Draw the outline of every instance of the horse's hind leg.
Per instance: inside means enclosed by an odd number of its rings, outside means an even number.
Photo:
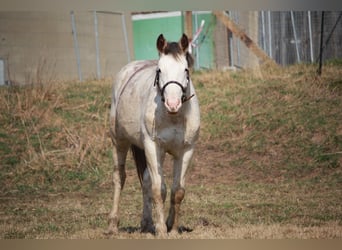
[[[118,211],[121,192],[124,186],[126,178],[125,165],[126,158],[129,147],[129,145],[124,143],[119,145],[115,143],[114,145],[113,152],[114,170],[113,177],[114,189],[113,200],[113,204],[112,209],[109,215],[109,225],[106,234],[110,234],[117,233],[118,229],[119,217],[119,213]]]
[[[153,197],[151,191],[151,179],[147,168],[144,173],[142,185],[143,197],[143,213],[141,223],[141,232],[147,233],[148,232],[153,232],[154,230],[153,222],[152,217],[152,205]]]

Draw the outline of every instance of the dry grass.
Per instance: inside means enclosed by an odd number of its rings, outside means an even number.
[[[315,77],[315,66],[301,65],[275,70],[263,69],[261,78],[257,78],[247,72],[199,72],[192,75],[200,101],[202,121],[201,135],[194,160],[188,174],[186,198],[182,207],[182,225],[191,230],[180,234],[170,234],[171,238],[342,238],[342,177],[341,173],[342,161],[342,101],[342,73],[341,64],[325,65],[322,77]],[[111,89],[110,80],[101,82],[41,84],[22,87],[5,87],[0,89],[0,159],[1,163],[0,180],[0,238],[106,238],[103,232],[106,227],[107,217],[111,204],[112,187],[111,178],[111,144],[108,134],[108,118]],[[142,200],[139,184],[131,159],[128,159],[127,170],[128,180],[122,197],[120,233],[115,238],[155,238],[150,234],[139,234],[139,228]],[[171,182],[171,164],[167,158],[165,169],[168,186]]]
[[[6,182],[9,180],[10,192],[19,192],[23,189],[34,191],[36,183],[41,188],[42,183],[47,188],[57,191],[61,188],[68,188],[59,182],[66,178],[80,180],[89,177],[98,179],[101,171],[98,167],[103,164],[103,160],[108,157],[102,157],[109,152],[110,145],[107,133],[107,116],[110,94],[109,83],[90,82],[83,85],[70,83],[19,87],[11,87],[7,89],[2,89],[2,104],[1,120],[5,123],[0,132],[1,136],[2,157],[3,167],[9,170],[3,177],[6,184],[1,186],[3,194],[8,192]],[[57,186],[51,185],[51,178],[55,179]],[[30,175],[36,172],[40,177],[39,181],[36,174]],[[5,175],[10,175],[17,178],[9,178]],[[13,186],[17,186],[17,190],[13,190]]]

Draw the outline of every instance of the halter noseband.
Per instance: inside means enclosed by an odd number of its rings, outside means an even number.
[[[157,85],[160,91],[162,101],[165,102],[164,92],[167,86],[171,84],[175,84],[179,86],[182,90],[182,95],[181,99],[182,103],[183,103],[191,99],[194,95],[194,94],[190,96],[186,96],[189,82],[190,81],[189,70],[190,69],[185,69],[186,73],[187,86],[185,87],[180,83],[177,81],[172,80],[165,83],[165,84],[161,89],[160,84],[160,76],[161,70],[157,68],[154,84],[155,87]]]

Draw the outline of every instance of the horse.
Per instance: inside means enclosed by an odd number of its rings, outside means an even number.
[[[200,122],[200,116],[199,103],[190,76],[190,68],[194,62],[188,51],[189,41],[187,36],[183,34],[178,42],[168,42],[161,33],[157,38],[156,45],[159,56],[159,60],[143,60],[130,62],[120,70],[116,77],[113,87],[110,115],[110,133],[113,146],[114,171],[113,176],[114,189],[113,204],[109,217],[108,234],[118,233],[119,214],[118,210],[120,195],[126,180],[125,164],[127,153],[131,149],[143,193],[143,210],[141,222],[141,232],[147,232],[154,233],[158,236],[165,237],[171,231],[177,231],[178,227],[180,206],[185,194],[185,175],[192,158],[195,144],[199,136]],[[171,191],[170,207],[168,217],[164,220],[164,205],[167,191],[163,175],[163,163],[167,152],[173,157],[173,180]],[[152,217],[152,206],[155,210],[155,226]]]

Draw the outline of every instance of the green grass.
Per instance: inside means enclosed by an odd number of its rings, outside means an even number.
[[[196,72],[192,74],[201,108],[201,133],[193,163],[189,170],[185,200],[182,206],[181,224],[194,231],[169,237],[177,238],[342,238],[342,165],[342,84],[342,72],[339,62],[331,62],[325,66],[321,79],[315,76],[315,66],[301,65],[275,70],[262,70],[263,78],[255,78],[248,71],[230,72]],[[108,133],[108,121],[111,87],[110,81],[90,82],[80,83],[66,83],[19,87],[4,87],[0,88],[0,238],[107,238],[103,235],[112,201],[112,173],[111,142]],[[120,208],[121,218],[119,238],[149,238],[154,236],[138,233],[142,203],[140,185],[130,156],[127,163],[127,182],[123,192]],[[166,161],[165,172],[168,188],[171,184],[171,165]]]
[[[248,158],[262,158],[268,161],[268,167],[282,168],[289,170],[295,168],[292,174],[300,174],[301,168],[306,173],[305,167],[312,169],[329,167],[333,168],[340,166],[340,153],[333,154],[340,151],[342,139],[340,122],[342,118],[339,108],[341,104],[339,89],[329,90],[327,85],[332,79],[320,83],[311,76],[313,68],[309,66],[302,69],[288,69],[290,76],[286,77],[280,75],[274,79],[253,79],[246,74],[232,73],[230,77],[221,77],[220,80],[214,79],[215,83],[210,79],[204,81],[200,74],[197,76],[200,83],[200,99],[205,111],[202,116],[202,120],[205,124],[202,130],[202,139],[209,141],[217,139],[221,146],[225,146],[226,152],[232,154],[242,154],[238,161],[249,164],[253,163],[259,165],[260,161],[252,161]],[[313,141],[313,137],[320,139],[321,136],[322,141]],[[338,70],[338,75],[333,78],[338,79],[341,74]]]

